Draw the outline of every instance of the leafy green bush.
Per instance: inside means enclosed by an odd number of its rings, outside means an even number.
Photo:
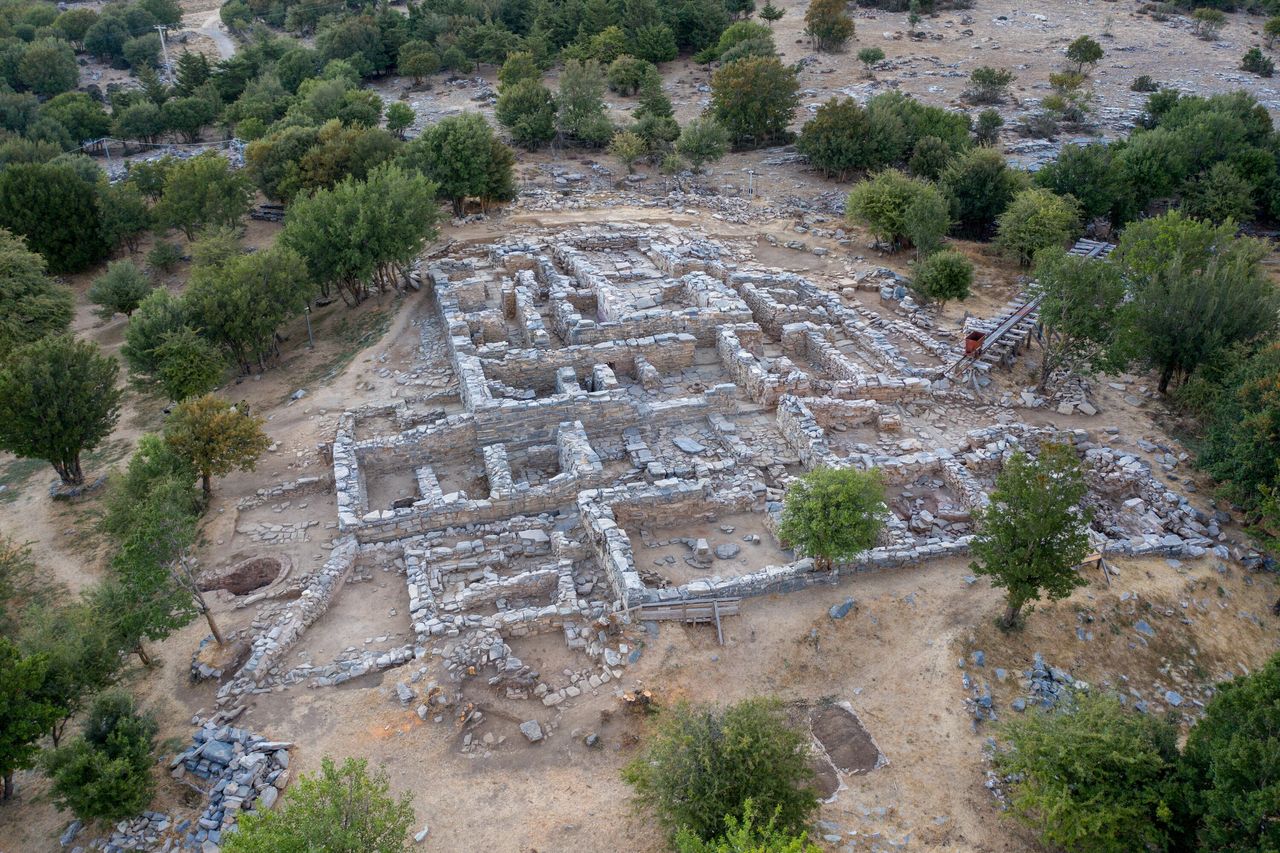
[[[124,692],[114,691],[100,695],[91,708],[82,737],[45,755],[45,769],[53,780],[52,793],[55,804],[61,809],[70,809],[82,820],[102,819],[117,820],[135,816],[149,805],[155,789],[155,781],[151,774],[153,740],[158,727],[153,717],[137,713],[132,696]]]
[[[912,287],[930,299],[943,303],[955,299],[963,300],[969,296],[974,273],[972,261],[958,251],[947,250],[933,253],[917,266]]]
[[[624,768],[623,778],[633,787],[639,804],[652,810],[660,824],[670,832],[709,841],[729,833],[732,816],[741,814],[749,800],[764,813],[774,814],[776,831],[794,834],[802,831],[819,804],[808,783],[812,775],[808,762],[808,736],[789,725],[779,701],[755,697],[721,709],[683,704],[664,710],[642,754]]]
[[[1009,786],[1012,811],[1019,819],[1038,830],[1043,841],[1071,851],[1110,853],[1166,849],[1176,831],[1171,806],[1176,804],[1177,730],[1169,721],[1126,709],[1115,697],[1080,692],[1069,709],[1058,712],[1034,712],[1006,723],[1001,732],[1009,748],[995,752],[995,763],[1000,773],[1014,780]]]
[[[950,220],[948,203],[940,191],[929,182],[911,178],[896,169],[887,169],[858,184],[850,191],[846,205],[846,217],[869,228],[877,238],[893,250],[911,245],[924,252],[931,250],[946,233]]]
[[[815,560],[819,569],[829,569],[835,561],[845,561],[874,546],[886,516],[884,485],[877,470],[863,471],[850,468],[816,468],[791,482],[786,492],[779,534],[784,541]]]
[[[99,306],[98,315],[104,319],[110,319],[116,312],[131,316],[141,302],[150,292],[153,286],[147,275],[130,260],[109,262],[106,273],[94,280],[87,294],[89,301]]]
[[[1245,53],[1241,62],[1240,69],[1264,78],[1273,76],[1275,69],[1274,62],[1263,54],[1260,48],[1254,46]]]
[[[1009,85],[1016,79],[1011,70],[983,65],[976,68],[971,72],[969,86],[964,93],[965,99],[974,104],[990,104],[999,103],[1006,99]]]
[[[996,242],[1001,251],[1024,265],[1029,265],[1037,252],[1047,247],[1064,245],[1076,237],[1080,224],[1079,205],[1071,196],[1063,197],[1043,188],[1031,188],[1019,192],[998,219]]]

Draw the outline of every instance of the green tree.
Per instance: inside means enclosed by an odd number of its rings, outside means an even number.
[[[884,60],[885,54],[881,48],[875,47],[869,47],[858,50],[857,58],[864,66],[867,77],[874,78],[874,73],[873,69],[875,65]]]
[[[61,709],[39,694],[39,689],[44,680],[47,663],[42,655],[23,656],[14,642],[0,636],[0,776],[3,780],[3,800],[10,799],[14,791],[13,774],[18,770],[30,768],[34,765],[39,751],[38,742],[61,715]]]
[[[887,514],[883,484],[877,471],[861,471],[850,468],[817,468],[794,480],[787,489],[779,533],[782,539],[814,559],[819,570],[830,570],[835,562],[849,560],[874,546]]]
[[[215,105],[205,98],[198,95],[167,100],[161,107],[161,119],[166,129],[180,135],[185,142],[194,143],[199,141],[201,130],[215,119],[217,112]]]
[[[627,51],[627,41],[626,36],[622,29],[615,25],[611,25],[592,36],[587,47],[587,52],[590,58],[599,62],[603,66],[607,66]]]
[[[55,283],[45,275],[46,263],[41,255],[28,251],[24,239],[0,228],[0,357],[4,357],[15,348],[47,336],[60,333],[67,329],[73,317],[73,298],[69,289]]]
[[[84,7],[73,7],[62,13],[57,17],[54,25],[71,44],[83,47],[83,40],[88,30],[98,19],[98,12]]]
[[[948,224],[948,207],[945,197],[929,182],[909,177],[896,169],[886,169],[859,183],[850,191],[846,205],[846,215],[849,221],[868,227],[878,240],[888,245],[891,252],[911,244],[925,254],[936,246],[946,232]]]
[[[142,300],[125,330],[125,342],[121,352],[132,373],[136,376],[157,377],[160,361],[156,353],[166,336],[188,324],[191,312],[183,302],[162,287],[153,290]]]
[[[535,150],[553,139],[556,132],[556,109],[554,99],[550,91],[537,80],[522,79],[504,87],[497,101],[495,112],[497,119],[511,134],[513,143],[530,150]]]
[[[251,205],[251,189],[248,177],[231,167],[226,158],[215,152],[206,152],[188,160],[174,164],[166,177],[164,193],[156,209],[157,220],[169,226],[181,229],[188,239],[192,239],[196,231],[208,226],[236,227]]]
[[[629,174],[634,172],[634,165],[648,152],[648,146],[645,140],[635,133],[628,131],[622,131],[615,134],[609,146],[608,152],[619,159],[627,169]]]
[[[161,44],[159,34],[153,32],[134,37],[125,41],[121,49],[121,54],[126,64],[133,70],[154,69],[159,65],[159,57],[161,49]]]
[[[766,2],[765,6],[760,9],[760,17],[766,21],[771,26],[784,16],[785,10],[773,5],[772,2]]]
[[[348,758],[340,768],[328,757],[322,759],[320,774],[313,776],[304,774],[292,786],[281,807],[275,810],[260,810],[243,815],[234,834],[228,836],[223,849],[228,853],[307,853],[318,849],[334,853],[406,853],[410,849],[407,836],[414,817],[408,792],[397,800],[390,795],[390,783],[384,771],[370,776],[365,759]]]
[[[153,742],[158,726],[152,717],[138,713],[132,697],[125,692],[109,692],[99,697],[91,708],[84,735],[73,742],[50,753],[45,758],[44,765],[52,780],[53,800],[59,809],[69,809],[83,820],[103,819],[116,820],[135,816],[149,805],[155,789],[155,781],[151,773]]]
[[[1008,459],[998,477],[988,505],[976,513],[978,531],[971,544],[972,570],[1006,591],[1006,610],[997,623],[1006,630],[1017,626],[1023,606],[1046,595],[1052,601],[1068,596],[1074,588],[1086,584],[1075,568],[1088,553],[1089,542],[1086,530],[1092,514],[1079,504],[1087,491],[1078,460],[1070,447],[1044,443],[1035,459],[1018,450]]]
[[[728,62],[748,56],[776,56],[777,51],[771,31],[767,26],[748,20],[734,22],[722,32],[714,45],[699,53],[696,59],[701,62],[709,62],[717,60]]]
[[[704,163],[717,161],[727,152],[729,144],[729,133],[711,117],[700,117],[692,120],[683,128],[676,142],[676,152],[688,161],[695,171],[700,171]]]
[[[99,306],[98,315],[103,319],[109,320],[115,313],[121,313],[131,317],[136,308],[154,287],[149,278],[139,267],[129,260],[109,262],[107,270],[103,275],[95,279],[87,294],[89,301]]]
[[[194,95],[199,88],[212,77],[213,67],[206,56],[202,53],[183,50],[175,63],[176,89],[181,95],[186,96]]]
[[[996,244],[1002,252],[1017,259],[1022,265],[1029,265],[1039,250],[1055,246],[1063,247],[1074,238],[1080,228],[1079,205],[1071,196],[1063,197],[1043,188],[1029,188],[1016,194],[998,219]]]
[[[1002,154],[993,148],[977,147],[956,156],[942,172],[939,181],[942,189],[951,200],[951,213],[962,231],[976,235],[985,234],[1010,204],[1015,196],[1029,185],[1025,173],[1010,167]]]
[[[593,61],[586,62],[570,59],[565,64],[561,74],[559,95],[557,99],[557,129],[562,136],[588,146],[598,146],[606,144],[613,134],[613,128],[606,114],[603,99],[605,83],[599,64]]]
[[[160,107],[149,101],[132,104],[114,114],[113,133],[125,139],[132,139],[147,143],[153,143],[165,130],[165,123]]]
[[[1103,56],[1103,50],[1100,44],[1088,35],[1082,35],[1071,42],[1066,51],[1067,60],[1075,65],[1076,74],[1084,74],[1086,66],[1091,67],[1097,63]]]
[[[869,112],[851,98],[840,100],[833,98],[819,106],[813,118],[804,124],[797,142],[797,150],[828,179],[833,178],[844,183],[854,172],[884,167],[889,163],[882,150],[880,137],[874,133]]]
[[[157,364],[155,375],[164,393],[170,400],[177,402],[209,393],[221,383],[226,367],[223,354],[218,348],[187,325],[165,334],[160,344],[155,348],[154,353]]]
[[[805,31],[816,50],[823,51],[840,51],[854,35],[855,27],[852,19],[845,10],[846,4],[841,0],[810,0],[805,16]]]
[[[909,171],[915,177],[936,181],[951,162],[955,155],[949,145],[942,139],[932,136],[926,136],[917,141],[908,164]]]
[[[1277,849],[1280,844],[1280,829],[1275,820],[1277,798],[1280,794],[1280,705],[1280,658],[1274,657],[1261,670],[1219,685],[1202,718],[1189,730],[1182,763],[1186,790],[1192,812],[1200,818],[1197,838],[1199,850],[1231,851],[1237,853]]]
[[[1273,16],[1265,22],[1263,29],[1266,41],[1266,45],[1268,49],[1273,47],[1277,38],[1280,38],[1280,16]]]
[[[676,853],[821,853],[821,848],[808,842],[808,834],[804,832],[793,834],[777,829],[775,815],[761,825],[752,800],[747,800],[743,807],[741,820],[734,814],[725,815],[726,830],[724,835],[711,841],[706,841],[687,829],[678,830],[675,840]]]
[[[112,358],[101,355],[97,345],[63,336],[49,336],[17,349],[0,372],[0,447],[20,457],[42,459],[52,464],[64,485],[77,486],[84,482],[80,459],[81,451],[93,449],[110,433],[118,417],[121,392],[116,386],[118,363]]]
[[[210,495],[212,476],[222,476],[234,470],[253,470],[259,457],[268,447],[270,440],[261,428],[265,421],[251,414],[246,403],[236,406],[211,394],[183,401],[177,405],[166,424],[164,432],[165,442],[174,453],[190,462],[200,476],[204,495]]]
[[[410,41],[401,46],[397,62],[397,69],[400,74],[410,76],[415,86],[421,86],[425,78],[440,70],[440,58],[427,42],[420,41]]]
[[[1036,257],[1036,290],[1043,295],[1040,310],[1042,356],[1038,390],[1043,391],[1052,375],[1060,369],[1073,375],[1083,367],[1102,369],[1111,365],[1116,357],[1117,333],[1122,327],[1122,317],[1127,309],[1125,305],[1126,288],[1118,267],[1110,263],[1078,257],[1057,248],[1047,248]]]
[[[634,32],[632,39],[632,52],[636,57],[656,64],[673,60],[677,57],[679,49],[675,35],[671,28],[662,23],[643,26]]]
[[[103,235],[95,185],[84,180],[72,165],[64,163],[8,164],[0,173],[0,227],[26,238],[28,248],[44,256],[50,271],[56,274],[81,270],[101,260],[108,250]]]
[[[716,71],[712,77],[711,114],[727,130],[734,145],[739,148],[759,147],[787,140],[789,136],[788,128],[798,101],[798,85],[795,70],[784,66],[776,57],[753,57],[726,64]]]
[[[933,253],[917,266],[913,286],[917,290],[929,298],[943,304],[952,299],[965,299],[969,297],[973,276],[973,264],[965,255],[952,249]]]
[[[1135,345],[1136,359],[1160,371],[1159,390],[1165,394],[1173,377],[1189,375],[1197,368],[1238,343],[1252,340],[1276,328],[1276,294],[1258,264],[1268,250],[1256,240],[1234,237],[1235,227],[1230,221],[1217,227],[1173,211],[1134,223],[1127,227],[1111,259],[1123,269],[1133,298],[1124,333]]]
[[[708,842],[731,831],[727,818],[742,813],[748,801],[774,818],[775,831],[793,834],[800,833],[819,803],[808,784],[813,774],[808,763],[808,737],[788,724],[780,701],[764,698],[752,698],[721,709],[680,704],[664,711],[642,754],[624,768],[623,777],[634,789],[637,803],[653,811],[658,821],[674,836],[680,831]]]
[[[511,201],[516,195],[514,174],[515,154],[499,140],[483,116],[478,113],[464,113],[446,118],[427,129],[405,149],[402,160],[407,167],[416,169],[436,183],[438,194],[451,202],[455,216],[462,217],[466,199],[477,198],[487,207],[490,203]]]
[[[504,91],[509,87],[524,80],[540,81],[543,72],[530,51],[514,51],[508,55],[498,73],[498,78],[500,91]]]
[[[123,244],[132,255],[138,251],[140,237],[151,228],[152,218],[150,209],[138,188],[128,181],[115,184],[107,184],[99,187],[99,205],[102,217],[102,231],[106,243],[113,248]]]
[[[251,254],[241,254],[238,245],[233,244],[235,255],[202,263],[198,256],[184,297],[185,309],[202,334],[225,351],[245,374],[256,364],[261,367],[269,357],[278,353],[277,332],[286,320],[302,312],[314,291],[303,259],[291,249],[279,245]]]
[[[982,105],[1000,103],[1006,99],[1009,87],[1017,77],[1007,69],[983,65],[975,68],[970,75],[970,84],[964,93],[964,98],[971,103]]]
[[[303,257],[312,281],[321,283],[324,289],[335,285],[347,304],[358,304],[376,287],[380,292],[404,277],[406,268],[429,240],[435,237],[440,216],[434,183],[419,173],[384,164],[373,171],[365,181],[344,180],[331,190],[320,190],[308,198],[295,200],[279,241]]]
[[[1033,177],[1034,183],[1061,195],[1071,194],[1081,204],[1081,211],[1086,221],[1108,215],[1118,224],[1123,221],[1132,205],[1128,188],[1118,162],[1111,147],[1103,144],[1080,146],[1066,143],[1060,151],[1058,157],[1043,166]]]
[[[1222,223],[1227,221],[1246,222],[1252,219],[1256,208],[1253,185],[1231,163],[1219,162],[1183,187],[1183,199],[1179,207],[1189,215],[1215,223]]]
[[[1109,853],[1166,849],[1176,832],[1171,809],[1177,795],[1172,783],[1178,762],[1177,729],[1168,720],[1129,711],[1113,696],[1078,692],[1067,711],[1034,712],[1003,724],[1001,733],[1009,748],[995,752],[995,765],[1004,777],[1014,780],[1009,784],[1011,809],[1018,818],[1038,832],[1044,843],[1070,851]]]
[[[397,101],[388,106],[386,112],[386,129],[399,140],[404,140],[404,131],[412,125],[416,115],[410,106],[402,102]]]
[[[38,694],[61,710],[60,718],[51,725],[49,732],[54,746],[58,746],[67,723],[82,710],[88,699],[114,683],[121,666],[120,648],[110,627],[108,616],[86,601],[82,600],[56,606],[38,604],[31,606],[24,615],[18,642],[24,654],[44,656],[47,666]]]
[[[650,62],[628,55],[620,55],[609,66],[606,77],[609,89],[623,95],[633,95],[639,92],[646,79],[657,74],[656,68]]]
[[[24,53],[17,69],[19,82],[37,95],[51,97],[75,88],[79,71],[73,51],[67,43],[57,39],[45,38],[32,43]]]
[[[106,136],[110,130],[111,120],[100,104],[85,93],[77,92],[64,92],[52,98],[41,106],[40,115],[54,119],[66,129],[73,141],[78,143]]]

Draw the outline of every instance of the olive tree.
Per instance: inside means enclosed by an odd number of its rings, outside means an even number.
[[[116,360],[101,354],[97,345],[65,336],[49,336],[15,350],[0,372],[0,447],[20,457],[42,459],[53,465],[65,487],[84,484],[81,454],[98,446],[110,433],[119,416],[121,392],[116,383],[119,368]]]

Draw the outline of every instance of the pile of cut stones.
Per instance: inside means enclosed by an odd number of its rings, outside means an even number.
[[[210,783],[207,805],[184,839],[184,845],[200,849],[205,853],[217,850],[226,834],[233,829],[241,812],[272,808],[288,780],[289,752],[293,743],[268,740],[239,727],[213,724],[209,722],[194,733],[192,746],[174,757],[169,765],[176,779],[188,772]]]

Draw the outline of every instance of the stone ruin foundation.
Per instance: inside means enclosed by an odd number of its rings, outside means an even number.
[[[617,629],[658,604],[788,592],[862,572],[901,568],[968,553],[974,510],[982,507],[1001,464],[1018,448],[1034,453],[1044,440],[1072,445],[1085,464],[1095,516],[1091,537],[1103,553],[1241,556],[1202,513],[1158,481],[1141,458],[1109,446],[1114,433],[1024,425],[1016,420],[1017,397],[984,402],[943,375],[962,350],[960,335],[937,330],[922,312],[879,297],[880,284],[869,278],[835,293],[799,276],[762,268],[728,247],[671,229],[592,226],[471,246],[417,270],[434,312],[420,327],[424,357],[447,361],[457,390],[342,413],[331,448],[338,514],[331,555],[320,569],[292,580],[298,594],[260,609],[248,657],[218,690],[220,706],[233,706],[242,695],[300,683],[317,688],[412,663],[420,691],[400,683],[401,699],[425,716],[456,700],[463,681],[481,679],[502,695],[555,705],[620,678],[633,655]],[[814,466],[878,468],[889,490],[889,521],[876,547],[823,573],[775,537],[787,483]],[[292,664],[288,654],[356,573],[376,568],[401,577],[411,630],[400,644],[365,652],[353,647],[334,661]],[[558,636],[582,661],[568,681],[555,681],[518,657],[521,641],[541,634]],[[911,427],[983,405],[990,416],[978,428],[949,428],[931,447],[912,437]]]

